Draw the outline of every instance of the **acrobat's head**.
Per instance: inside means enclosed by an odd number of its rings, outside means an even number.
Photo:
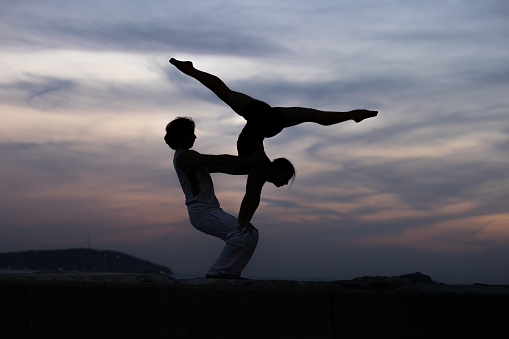
[[[190,149],[194,144],[196,137],[195,132],[195,124],[191,117],[178,117],[166,125],[166,134],[164,138],[165,142],[169,145],[169,147],[175,150],[178,149]]]
[[[292,163],[288,159],[284,158],[277,158],[272,161],[267,181],[273,183],[277,187],[281,187],[288,184],[291,179],[292,183],[295,179],[296,172],[294,167]]]

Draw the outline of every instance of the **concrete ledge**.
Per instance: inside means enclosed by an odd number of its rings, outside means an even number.
[[[476,288],[472,289],[459,288],[439,291],[348,290],[331,283],[280,281],[231,281],[204,279],[180,280],[153,274],[124,275],[118,274],[56,274],[36,275],[0,276],[0,323],[2,338],[115,338],[373,338],[455,338],[463,335],[489,337],[504,333],[506,317],[505,307],[509,301],[507,289]]]

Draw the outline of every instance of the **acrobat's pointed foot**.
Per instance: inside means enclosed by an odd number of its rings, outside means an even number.
[[[376,117],[378,113],[378,111],[362,110],[357,110],[353,113],[355,113],[355,117],[352,119],[357,123],[358,123],[368,118]]]
[[[180,61],[176,59],[172,58],[168,61],[172,64],[183,73],[188,74],[194,69],[193,63],[190,61]]]

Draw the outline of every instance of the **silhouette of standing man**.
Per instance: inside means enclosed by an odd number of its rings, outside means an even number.
[[[256,248],[258,240],[258,231],[251,224],[242,226],[239,225],[237,218],[223,211],[215,194],[212,180],[209,173],[218,172],[230,174],[246,174],[246,168],[255,167],[269,160],[258,156],[205,155],[190,149],[194,144],[196,138],[194,121],[190,118],[179,117],[175,119],[166,126],[165,142],[175,151],[173,162],[176,172],[186,198],[186,203],[191,223],[197,230],[221,239],[226,243],[219,257],[206,274],[206,278],[241,279],[241,273],[251,258]]]

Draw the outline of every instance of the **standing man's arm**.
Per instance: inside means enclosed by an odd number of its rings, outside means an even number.
[[[201,154],[193,150],[188,150],[180,154],[176,161],[177,165],[180,169],[184,171],[189,170],[195,167],[200,167],[205,166],[209,168],[215,168],[230,167],[235,168],[243,166],[250,166],[252,158],[248,157],[242,157],[224,154],[222,155],[211,155]]]
[[[182,171],[190,170],[194,167],[203,166],[207,166],[209,173],[222,173],[234,175],[244,175],[249,174],[250,168],[260,168],[268,165],[270,161],[264,152],[257,152],[250,156],[235,156],[226,154],[218,155],[211,155],[201,154],[193,150],[189,150],[182,153],[177,159],[177,165]]]

